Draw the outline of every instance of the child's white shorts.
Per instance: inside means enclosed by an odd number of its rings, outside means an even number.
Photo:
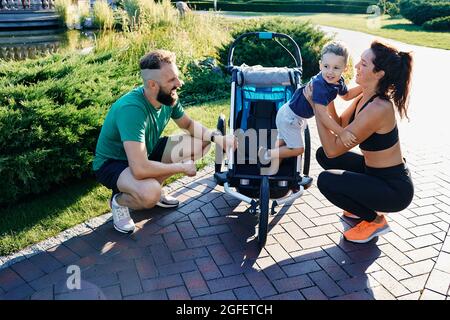
[[[287,102],[278,110],[276,118],[276,124],[278,132],[277,138],[283,140],[288,148],[303,148],[304,146],[303,133],[307,124],[307,120],[295,114],[289,106],[289,102]]]

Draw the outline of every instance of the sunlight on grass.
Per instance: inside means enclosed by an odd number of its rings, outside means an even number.
[[[108,208],[107,202],[110,192],[105,188],[100,186],[92,179],[87,179],[68,185],[61,186],[56,190],[52,190],[47,193],[27,202],[23,202],[9,208],[0,210],[0,229],[2,232],[0,235],[0,255],[6,255],[17,251],[27,246],[41,241],[45,239],[56,235],[60,232],[91,218],[107,212]]]

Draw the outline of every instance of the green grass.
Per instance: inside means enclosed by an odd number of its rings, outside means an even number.
[[[287,15],[295,17],[302,21],[310,21],[314,24],[334,27],[362,32],[403,42],[416,45],[450,50],[450,32],[435,32],[423,30],[422,27],[414,25],[408,20],[401,18],[392,19],[387,16],[383,16],[378,18],[372,18],[372,16],[364,14],[330,14],[326,13],[308,14],[297,14],[293,13],[285,14],[271,14],[240,12],[229,12],[224,15],[239,15],[251,17]]]
[[[63,185],[56,190],[52,190],[47,193],[27,202],[23,202],[12,207],[0,210],[0,230],[2,230],[0,237],[0,255],[7,255],[13,253],[33,244],[53,236],[66,229],[76,225],[88,219],[105,213],[108,209],[107,202],[110,192],[105,188],[100,186],[92,179],[87,179],[78,181],[71,185]]]
[[[109,190],[95,182],[94,178],[89,178],[80,181],[76,181],[72,184],[68,183],[55,189],[29,200],[7,208],[0,209],[0,256],[11,254],[31,245],[56,235],[64,230],[97,216],[107,213],[109,209],[107,204],[110,194]],[[187,114],[192,118],[211,128],[215,127],[219,113],[224,113],[228,119],[229,111],[229,100],[223,100],[191,107],[186,109]],[[214,162],[214,147],[207,156],[196,165],[200,169]],[[172,120],[164,131],[163,135],[169,135],[179,130]],[[177,175],[166,181],[169,183],[182,175]]]

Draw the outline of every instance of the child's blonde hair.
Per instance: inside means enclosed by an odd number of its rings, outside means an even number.
[[[336,55],[344,57],[345,61],[346,65],[347,64],[349,55],[348,49],[344,43],[339,41],[331,41],[327,43],[326,43],[321,52],[321,57],[322,57],[327,53],[332,53]]]

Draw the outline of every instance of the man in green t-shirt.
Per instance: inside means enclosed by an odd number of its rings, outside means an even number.
[[[178,100],[177,89],[182,86],[174,53],[163,50],[156,50],[145,55],[139,62],[144,85],[134,89],[117,100],[112,106],[105,119],[97,144],[93,167],[98,181],[113,191],[113,195],[110,201],[115,229],[124,233],[134,232],[135,226],[129,214],[129,208],[134,209],[152,208],[156,205],[163,207],[175,207],[179,204],[178,200],[162,193],[161,184],[169,177],[180,172],[192,177],[197,173],[193,160],[199,159],[209,150],[210,142],[214,142],[225,150],[228,146],[237,147],[233,135],[223,136],[218,132],[210,130],[193,120],[186,114]],[[166,137],[160,137],[171,117],[179,128],[186,130],[188,134]]]

